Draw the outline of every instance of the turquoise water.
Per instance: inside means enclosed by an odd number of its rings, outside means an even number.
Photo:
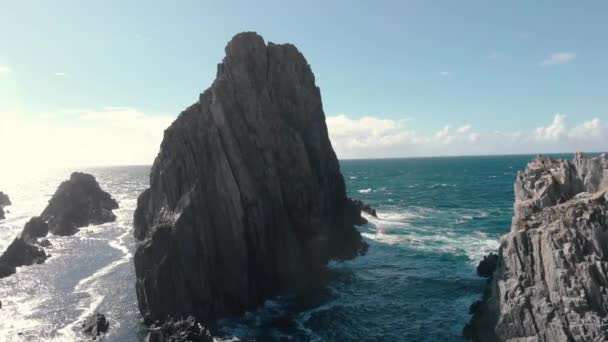
[[[523,169],[532,156],[503,156],[499,157],[476,157],[342,161],[341,165],[350,197],[361,199],[378,209],[379,219],[368,217],[370,223],[359,228],[370,247],[366,255],[347,262],[332,262],[325,273],[325,282],[305,294],[275,298],[267,301],[263,307],[235,319],[223,320],[213,329],[218,341],[461,341],[462,328],[469,318],[468,306],[480,297],[484,281],[475,275],[475,266],[484,255],[498,248],[499,237],[510,229],[513,200],[513,185],[517,171]],[[0,341],[72,341],[85,339],[78,331],[79,323],[95,310],[108,315],[111,327],[105,341],[141,341],[147,332],[138,312],[134,286],[135,282],[132,258],[136,243],[132,235],[132,220],[137,197],[148,185],[149,167],[114,167],[87,169],[120,203],[117,222],[82,229],[78,234],[68,237],[49,237],[53,245],[47,251],[52,255],[44,264],[20,268],[15,275],[0,280]],[[32,179],[20,178],[6,181],[0,187],[10,195],[13,202],[6,219],[0,222],[0,250],[4,249],[20,231],[27,220],[40,212],[61,181],[75,170],[65,170]]]
[[[480,297],[484,281],[475,275],[475,267],[485,254],[498,249],[499,237],[510,229],[514,196],[513,185],[516,175],[534,156],[500,156],[496,157],[465,157],[342,161],[341,165],[350,197],[361,199],[378,209],[379,220],[368,216],[370,223],[359,228],[370,245],[367,255],[348,262],[331,263],[326,286],[299,298],[287,297],[267,302],[265,307],[238,320],[224,321],[219,327],[226,337],[237,335],[244,339],[267,341],[285,340],[305,341],[461,341],[462,328],[469,318],[468,306]]]

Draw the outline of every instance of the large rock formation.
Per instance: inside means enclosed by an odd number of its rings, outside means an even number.
[[[466,334],[478,341],[608,341],[608,159],[606,155],[589,159],[578,153],[572,161],[555,160],[540,157],[528,164],[526,170],[518,173],[515,189],[516,200],[511,232],[502,238],[496,270],[489,280],[483,301],[472,306],[473,316],[471,323],[464,329]]]
[[[68,181],[64,181],[59,187],[40,216],[48,223],[51,233],[58,235],[71,235],[77,232],[79,227],[85,227],[91,225],[97,225],[115,221],[116,217],[111,211],[118,208],[118,203],[106,192],[102,190],[93,176],[86,173],[74,172]]]
[[[46,260],[47,256],[45,252],[37,243],[35,239],[30,239],[23,236],[19,236],[13,240],[13,241],[0,257],[0,278],[6,277],[15,273],[17,267],[43,263]]]
[[[352,258],[362,251],[365,245],[353,224],[360,220],[360,211],[347,199],[338,161],[329,140],[319,91],[309,65],[294,45],[266,43],[256,33],[242,33],[235,36],[225,48],[226,56],[218,66],[216,80],[200,97],[198,102],[186,109],[165,132],[161,148],[151,171],[150,188],[140,195],[135,216],[135,236],[141,241],[134,258],[137,280],[136,288],[141,312],[148,320],[163,320],[169,315],[180,317],[193,315],[202,322],[238,313],[260,304],[264,299],[283,291],[304,287],[316,277],[330,258]]]
[[[0,192],[0,220],[5,218],[5,216],[4,207],[12,205],[11,204],[11,202],[8,196],[9,195],[7,195],[1,191]]]

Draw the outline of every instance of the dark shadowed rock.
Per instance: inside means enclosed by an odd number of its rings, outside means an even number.
[[[140,196],[135,214],[135,236],[141,240],[134,257],[137,281],[136,286],[140,310],[150,320],[193,315],[203,321],[240,313],[262,303],[264,299],[284,291],[306,288],[310,282],[315,281],[330,258],[351,258],[359,254],[365,245],[353,224],[360,220],[360,211],[346,196],[344,181],[328,136],[319,88],[309,65],[294,45],[267,43],[256,33],[240,33],[226,46],[226,56],[218,67],[216,80],[200,97],[198,102],[186,109],[165,132],[161,148],[152,168],[149,189]]]
[[[8,276],[16,272],[16,267],[24,266],[43,263],[46,260],[47,256],[43,249],[34,242],[21,236],[14,240],[0,257],[0,278]]]
[[[498,262],[498,257],[499,256],[494,253],[490,253],[489,255],[485,256],[484,257],[484,258],[479,264],[477,268],[477,273],[480,277],[484,277],[486,278],[491,277],[497,266]]]
[[[369,205],[360,200],[356,199],[354,199],[352,200],[354,204],[359,210],[368,214],[372,216],[378,218],[376,210]]]
[[[151,329],[145,341],[148,342],[213,342],[213,339],[209,331],[200,324],[194,317],[191,316],[184,320],[178,320],[170,319],[161,324],[159,323],[155,324]]]
[[[76,172],[71,175],[70,180],[63,182],[59,187],[51,199],[46,209],[42,212],[41,217],[48,223],[51,233],[58,235],[71,235],[77,232],[78,228],[115,221],[116,217],[111,211],[118,208],[118,203],[106,192],[102,190],[93,176],[88,174]]]
[[[606,155],[589,159],[578,153],[573,161],[557,160],[540,157],[529,163],[524,171],[518,173],[515,189],[514,217],[510,233],[502,237],[496,269],[487,285],[481,302],[472,307],[473,317],[463,332],[470,338],[481,341],[608,341],[608,159]]]
[[[49,227],[47,223],[40,217],[36,216],[31,218],[26,224],[22,232],[22,236],[27,240],[45,237],[49,231]]]
[[[109,328],[110,324],[108,320],[106,319],[105,315],[99,313],[95,313],[95,314],[88,318],[82,323],[81,328],[82,326],[82,331],[86,334],[92,335],[94,338],[99,335],[107,332]]]
[[[4,219],[5,217],[4,207],[9,206],[12,204],[8,196],[9,195],[7,195],[0,191],[0,219]]]

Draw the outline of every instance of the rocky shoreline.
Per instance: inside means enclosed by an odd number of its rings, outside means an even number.
[[[59,187],[40,216],[33,217],[27,222],[19,236],[10,244],[0,257],[0,278],[14,274],[17,267],[43,263],[48,256],[43,247],[50,247],[50,242],[44,238],[49,233],[61,236],[75,234],[80,227],[84,227],[92,224],[96,225],[114,221],[116,218],[111,210],[118,208],[118,203],[106,192],[102,190],[93,176],[88,174],[76,172],[71,175],[69,180],[63,182]]]
[[[480,274],[489,278],[482,300],[473,304],[471,308],[473,316],[470,323],[464,328],[464,335],[476,341],[604,341],[608,339],[608,161],[607,155],[590,158],[578,153],[572,161],[540,157],[529,163],[524,171],[518,173],[515,189],[514,217],[510,233],[502,237],[498,256],[491,262],[486,259]]]

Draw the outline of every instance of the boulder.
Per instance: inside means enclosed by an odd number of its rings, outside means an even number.
[[[495,270],[487,285],[481,302],[473,307],[473,317],[463,332],[470,338],[479,341],[608,341],[608,233],[608,157],[604,155],[590,159],[578,153],[572,161],[539,157],[527,165],[526,169],[518,174],[515,186],[516,201],[511,232],[502,237]],[[486,276],[492,267],[488,267],[481,275]]]
[[[89,225],[97,225],[115,221],[116,217],[111,211],[118,208],[118,203],[106,192],[102,190],[93,176],[88,174],[76,172],[73,173],[68,181],[64,181],[59,187],[40,216],[47,222],[51,233],[55,235],[71,235],[77,232],[79,227],[85,227]]]
[[[378,218],[376,210],[374,208],[360,200],[356,199],[354,199],[352,200],[354,204],[359,210],[368,214],[376,218]]]
[[[148,342],[213,342],[213,339],[209,331],[200,324],[194,317],[191,316],[184,320],[169,319],[163,323],[157,323],[151,327],[150,331],[145,341]]]
[[[328,260],[353,258],[363,252],[366,246],[354,225],[361,220],[360,211],[346,196],[345,185],[336,156],[329,140],[319,89],[307,60],[294,45],[266,43],[257,33],[247,32],[236,35],[227,45],[222,63],[218,65],[216,79],[195,104],[184,110],[165,132],[160,151],[151,169],[150,188],[139,197],[134,219],[134,234],[140,241],[135,254],[136,288],[140,311],[149,321],[160,320],[167,316],[184,317],[192,315],[203,322],[241,313],[280,293],[301,290],[318,280]]]
[[[94,338],[102,334],[108,332],[110,324],[106,318],[104,314],[96,313],[88,318],[81,324],[82,330],[85,334],[92,335]]]

